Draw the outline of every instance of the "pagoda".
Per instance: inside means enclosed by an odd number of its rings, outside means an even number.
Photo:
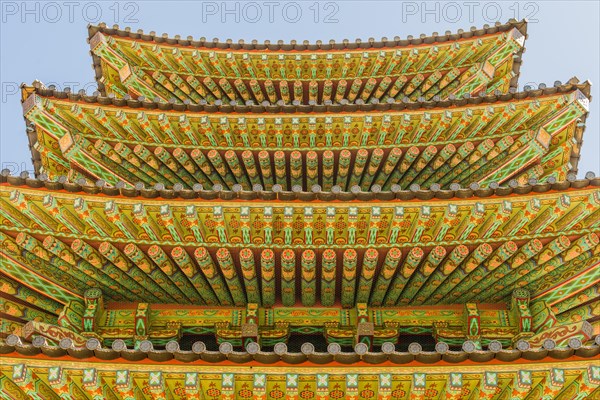
[[[516,90],[527,31],[526,21],[511,22],[428,36],[349,42],[237,42],[175,37],[100,25],[87,28],[98,92],[59,91],[40,82],[22,86],[22,106],[36,176],[0,174],[0,397],[10,399],[557,399],[600,399],[600,178],[590,171],[578,179],[578,164],[590,99],[590,83],[575,79]]]

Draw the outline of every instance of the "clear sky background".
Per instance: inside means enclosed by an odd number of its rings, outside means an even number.
[[[521,68],[520,87],[543,82],[550,86],[557,80],[564,82],[574,76],[600,85],[600,4],[599,0],[585,1],[403,1],[227,1],[86,1],[0,1],[0,72],[1,92],[0,115],[0,163],[15,172],[32,169],[18,87],[23,82],[30,83],[35,79],[62,88],[69,86],[75,91],[84,88],[91,94],[96,88],[87,41],[87,23],[104,23],[174,35],[239,40],[324,40],[362,39],[427,34],[477,27],[512,18],[529,19],[528,38]],[[597,85],[592,87],[592,99],[579,168],[580,176],[590,171],[600,174],[600,102]]]

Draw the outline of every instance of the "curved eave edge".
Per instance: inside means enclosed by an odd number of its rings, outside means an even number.
[[[30,148],[31,158],[32,163],[34,170],[35,177],[39,176],[42,165],[41,155],[39,151],[34,148],[38,140],[37,135],[35,129],[29,130],[28,131],[26,127],[25,134],[27,135],[29,150]],[[28,85],[23,82],[20,87],[21,91],[21,103],[23,103],[31,94],[36,93],[36,87],[43,86],[42,82],[35,80],[32,85]],[[28,119],[24,116],[24,120],[27,125],[29,125]]]
[[[106,87],[102,81],[103,75],[101,64],[101,58],[99,57],[90,50],[89,54],[92,58],[92,67],[94,71],[95,80],[97,85],[98,91],[102,94],[100,95],[106,96]]]
[[[402,201],[419,200],[462,200],[470,198],[507,197],[525,195],[530,193],[563,192],[573,189],[592,189],[600,186],[600,177],[590,177],[590,179],[577,179],[571,176],[569,180],[553,183],[539,183],[514,186],[502,186],[495,189],[489,188],[462,188],[458,190],[402,190],[395,192],[388,191],[376,192],[341,192],[335,193],[331,192],[251,191],[242,191],[238,192],[226,191],[201,190],[197,191],[186,189],[178,191],[167,189],[160,190],[151,188],[139,190],[132,188],[101,187],[67,182],[62,183],[17,176],[2,174],[0,178],[0,187],[26,187],[34,189],[43,189],[55,192],[64,191],[75,194],[104,195],[111,197],[142,198],[153,199],[160,198],[164,199],[207,200],[224,200],[303,201],[383,201],[398,200]]]
[[[31,155],[31,159],[34,170],[34,174],[36,177],[40,175],[40,172],[43,165],[42,164],[41,155],[39,151],[35,149],[35,145],[37,142],[37,135],[34,129],[32,132],[27,133],[28,143]]]

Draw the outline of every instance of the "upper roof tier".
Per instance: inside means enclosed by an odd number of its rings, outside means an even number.
[[[74,181],[83,178],[93,181],[101,179],[112,185],[120,181],[131,187],[139,182],[149,187],[159,183],[169,187],[180,186],[191,189],[196,183],[211,189],[216,183],[226,189],[259,187],[268,191],[277,183],[284,190],[311,190],[318,185],[327,192],[338,186],[340,191],[390,189],[397,185],[405,189],[413,185],[428,188],[435,184],[447,189],[453,182],[465,186],[474,183],[484,186],[494,183],[503,184],[514,178],[520,182],[552,176],[560,181],[576,171],[585,119],[588,111],[589,84],[571,80],[568,84],[516,93],[439,102],[333,106],[265,107],[250,113],[248,107],[184,105],[71,94],[47,89],[40,85],[23,88],[24,115],[31,124],[28,129],[37,171],[46,173],[53,180],[64,174]]]
[[[126,29],[110,28],[105,25],[89,26],[89,38],[96,76],[101,93],[108,95],[139,97],[169,102],[200,104],[218,102],[240,104],[282,103],[315,104],[337,103],[343,100],[351,102],[383,102],[404,99],[444,99],[454,96],[499,90],[503,92],[516,87],[527,28],[526,21],[511,20],[507,23],[464,31],[415,38],[347,43],[281,43],[249,44],[200,40],[173,38]]]

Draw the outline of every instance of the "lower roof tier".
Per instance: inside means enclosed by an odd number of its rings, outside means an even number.
[[[132,188],[135,184],[190,188],[200,185],[209,188],[218,185],[226,189],[272,188],[277,184],[284,189],[325,190],[389,190],[393,187],[448,187],[452,184],[467,186],[472,183],[485,187],[514,180],[523,183],[531,179],[544,180],[550,177],[563,181],[569,173],[575,173],[589,104],[589,83],[578,84],[575,80],[565,85],[520,93],[462,100],[445,104],[422,103],[395,105],[364,111],[352,109],[292,111],[276,110],[229,112],[219,109],[207,110],[188,107],[167,109],[157,104],[73,95],[35,87],[23,88],[25,118],[30,122],[28,130],[36,170],[54,179],[64,174],[72,180],[104,181],[111,185],[122,184]]]
[[[339,303],[348,308],[360,302],[375,306],[467,303],[505,301],[515,288],[527,288],[533,296],[598,265],[600,227],[598,178],[570,183],[562,190],[462,199],[364,202],[358,201],[233,201],[135,198],[46,189],[55,183],[21,179],[22,186],[0,184],[0,230],[4,270],[15,278],[27,276],[47,288],[55,301],[64,302],[81,296],[89,286],[100,288],[110,300],[216,305],[275,304],[331,305]]]
[[[392,365],[374,366],[363,362],[355,366],[314,364],[282,367],[263,367],[251,364],[238,366],[170,365],[121,361],[114,363],[82,361],[72,357],[64,357],[60,361],[38,356],[33,360],[16,353],[4,357],[0,369],[0,389],[2,394],[12,399],[38,398],[55,399],[68,397],[90,399],[206,399],[227,398],[280,400],[287,395],[310,399],[325,398],[339,398],[372,400],[383,397],[394,400],[409,399],[503,399],[507,398],[534,399],[550,398],[560,400],[579,398],[596,399],[600,394],[600,367],[593,361],[574,356],[559,360],[548,357],[536,362],[489,363],[484,366],[459,366],[448,363],[433,367],[422,362],[399,368]]]

